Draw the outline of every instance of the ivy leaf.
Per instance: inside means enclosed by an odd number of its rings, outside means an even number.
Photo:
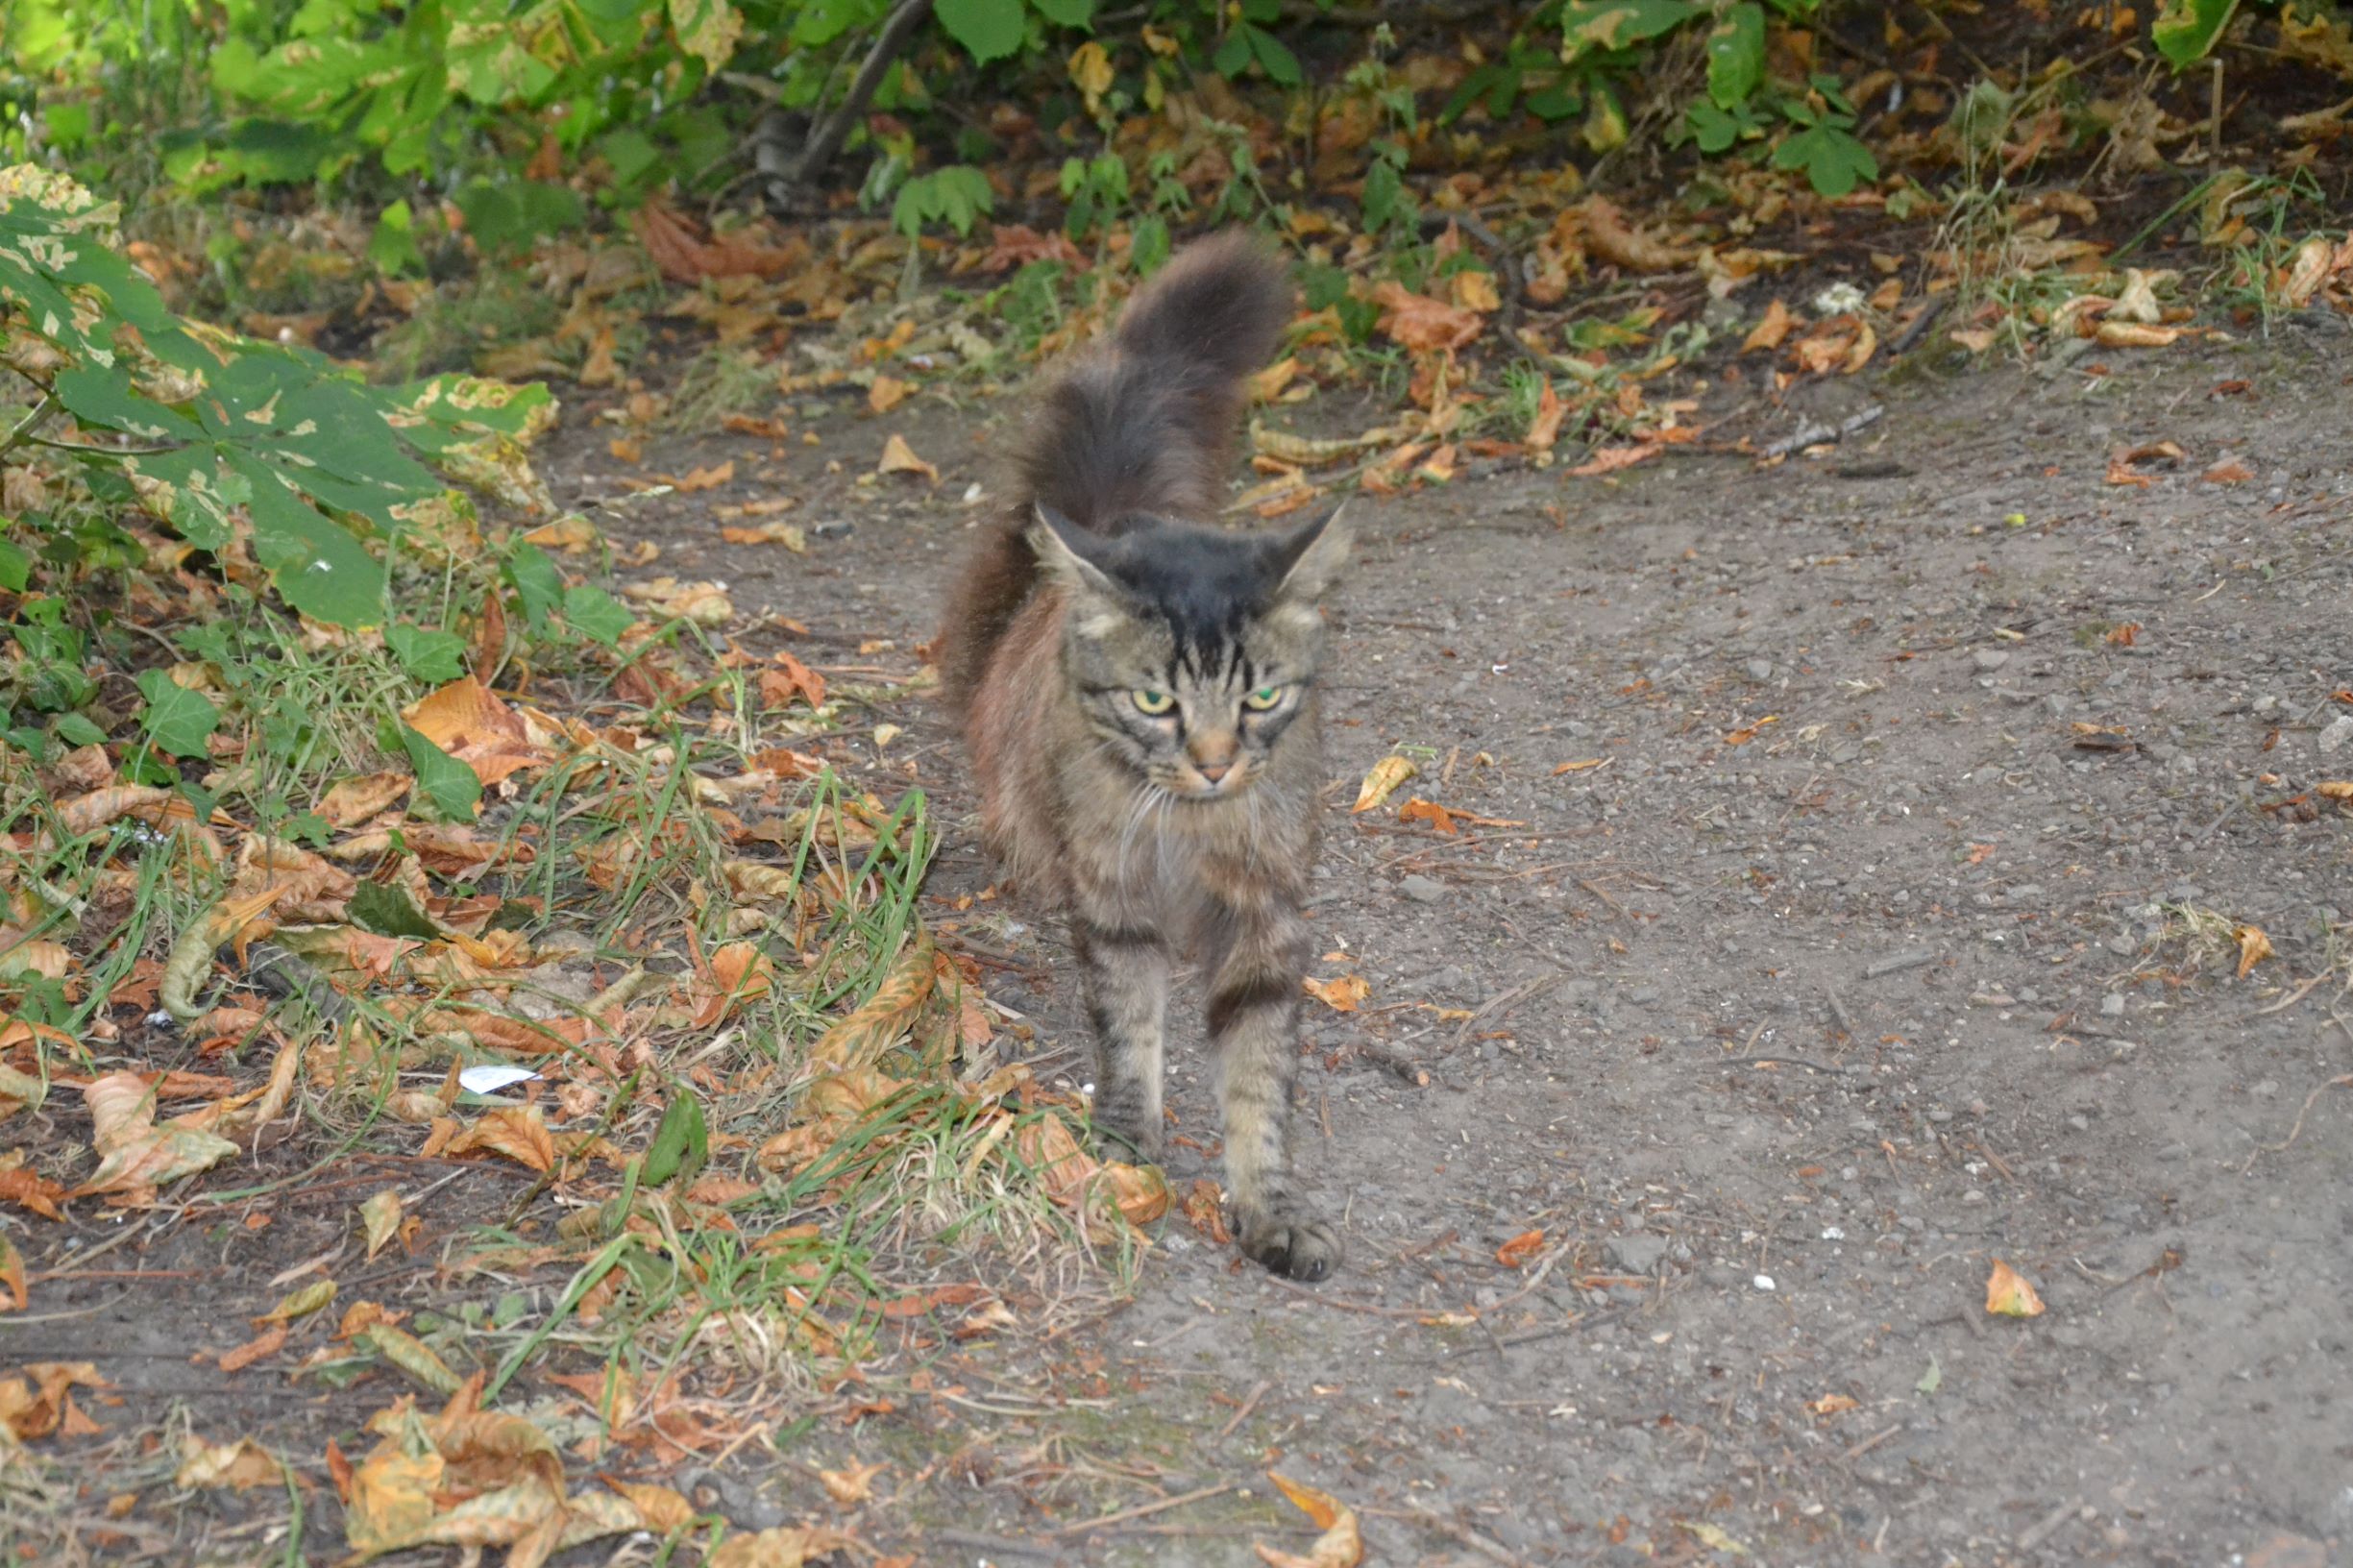
[[[583,583],[565,590],[562,613],[565,623],[582,635],[608,648],[617,647],[621,637],[636,623],[636,618],[604,589]]]
[[[147,702],[140,716],[141,727],[158,747],[175,757],[198,757],[206,754],[206,741],[219,723],[220,709],[202,694],[177,684],[164,670],[153,669],[140,673],[135,683]]]
[[[469,766],[441,749],[431,740],[404,723],[399,728],[400,738],[422,790],[445,820],[467,822],[473,820],[483,789],[479,778]]]
[[[1723,12],[1707,41],[1709,97],[1718,108],[1728,110],[1747,102],[1763,81],[1766,45],[1765,19],[1761,5],[1745,0]]]
[[[386,937],[404,937],[429,941],[437,939],[441,933],[416,905],[404,888],[362,880],[350,899],[347,911],[351,923],[368,932]]]
[[[2151,38],[2177,71],[2204,57],[2232,18],[2238,0],[2165,0],[2151,24]]]
[[[1876,180],[1879,171],[1875,159],[1865,145],[1840,127],[1824,124],[1808,128],[1786,139],[1774,153],[1773,166],[1785,170],[1803,168],[1813,188],[1822,195],[1835,197],[1851,193],[1860,182]]]
[[[940,0],[935,10],[943,28],[981,64],[1011,56],[1019,50],[1023,37],[1023,17],[1021,0]]]
[[[385,627],[385,638],[404,673],[416,680],[437,685],[459,678],[464,673],[462,659],[465,644],[462,638],[444,629],[420,627],[406,623],[396,623]]]

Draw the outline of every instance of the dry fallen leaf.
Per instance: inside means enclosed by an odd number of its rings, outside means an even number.
[[[1328,980],[1316,977],[1307,977],[1303,983],[1307,992],[1336,1011],[1342,1013],[1357,1013],[1369,992],[1369,984],[1360,975],[1351,974]]]
[[[881,474],[908,473],[919,476],[930,483],[937,484],[941,477],[936,466],[919,457],[901,435],[894,433],[888,437],[876,471]]]
[[[723,626],[734,614],[732,602],[723,584],[711,581],[682,581],[668,575],[623,586],[623,598],[644,605],[663,618],[688,621],[705,626]]]
[[[819,1477],[829,1496],[838,1504],[849,1506],[870,1501],[872,1495],[871,1484],[874,1478],[887,1467],[882,1462],[863,1463],[853,1458],[839,1470],[820,1469]]]
[[[2254,478],[2254,474],[2243,462],[2235,457],[2226,457],[2216,462],[2202,473],[2201,478],[2205,482],[2219,484],[2236,484],[2247,482]]]
[[[2149,325],[2105,318],[2099,325],[2095,334],[2096,340],[2105,347],[2164,347],[2171,345],[2190,329],[2182,327]]]
[[[870,387],[868,402],[870,409],[876,414],[884,414],[899,404],[916,391],[915,383],[890,376],[878,374]]]
[[[694,468],[676,480],[675,487],[681,494],[690,494],[716,488],[731,482],[735,476],[735,464],[731,458],[716,465]]]
[[[376,1193],[358,1207],[366,1240],[366,1257],[370,1262],[399,1232],[404,1213],[403,1201],[398,1188],[387,1188]]]
[[[2002,1260],[1995,1259],[1987,1286],[1986,1310],[1989,1313],[2018,1317],[2032,1317],[2045,1312],[2045,1305],[2030,1284]]]
[[[1461,348],[1478,338],[1486,324],[1477,312],[1410,292],[1395,282],[1385,282],[1374,290],[1373,299],[1384,309],[1377,326],[1382,332],[1408,349],[1419,353]]]
[[[1851,1396],[1833,1392],[1807,1403],[1806,1409],[1819,1417],[1826,1417],[1859,1408],[1859,1401]]]
[[[1269,1568],[1356,1568],[1363,1559],[1363,1547],[1356,1514],[1329,1494],[1295,1482],[1270,1470],[1267,1478],[1325,1532],[1304,1556],[1253,1542],[1255,1552]]]
[[[1765,315],[1743,341],[1740,351],[1744,355],[1761,350],[1766,351],[1777,350],[1796,325],[1796,319],[1779,299],[1769,303]]]
[[[1502,1244],[1495,1254],[1497,1262],[1507,1267],[1520,1268],[1541,1250],[1545,1239],[1545,1232],[1540,1229],[1532,1229],[1513,1237]]]
[[[2233,936],[2241,953],[2236,972],[2238,978],[2244,979],[2257,963],[2272,955],[2273,949],[2266,932],[2258,926],[2243,923],[2235,927]]]
[[[1633,466],[1657,455],[1664,448],[1654,443],[1600,449],[1586,462],[1567,470],[1572,477],[1597,477]]]
[[[103,1157],[99,1169],[69,1195],[82,1196],[104,1192],[141,1196],[165,1183],[205,1169],[239,1152],[236,1144],[210,1132],[174,1122],[156,1125],[154,1093],[140,1074],[119,1070],[95,1079],[83,1089],[93,1121],[92,1141]]]
[[[227,1487],[240,1490],[282,1483],[283,1473],[278,1458],[250,1438],[223,1444],[212,1444],[190,1433],[183,1438],[182,1460],[173,1483],[181,1488]]]
[[[1351,813],[1360,813],[1375,809],[1385,802],[1393,792],[1409,779],[1416,775],[1419,770],[1411,760],[1401,755],[1392,754],[1380,760],[1365,775]]]
[[[1648,273],[1679,270],[1693,263],[1693,254],[1660,242],[1630,229],[1613,203],[1596,195],[1583,204],[1587,247],[1593,254],[1608,263],[1632,271]]]
[[[1566,406],[1556,391],[1550,376],[1542,381],[1537,408],[1523,437],[1523,443],[1534,453],[1548,453],[1556,442]]]

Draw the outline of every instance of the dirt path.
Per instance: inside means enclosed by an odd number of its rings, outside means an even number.
[[[1735,1542],[1767,1562],[2332,1562],[2353,1548],[2353,1448],[2342,1411],[2353,1326],[2353,1093],[2319,1089],[2352,1070],[2353,817],[2326,798],[2269,808],[2352,768],[2353,474],[2341,334],[2121,359],[2104,376],[2003,371],[1947,384],[1806,389],[1788,409],[1737,416],[1768,436],[1875,399],[1886,414],[1840,456],[1757,473],[1742,458],[1686,453],[1606,484],[1527,473],[1358,506],[1363,551],[1338,614],[1330,830],[1315,909],[1320,942],[1372,987],[1361,1017],[1317,1011],[1304,1092],[1311,1159],[1348,1224],[1349,1268],[1314,1292],[1274,1284],[1171,1220],[1132,1306],[1051,1362],[1114,1399],[895,1440],[955,1458],[901,1501],[948,1560],[1241,1564],[1283,1514],[1260,1476],[1272,1462],[1358,1505],[1376,1562],[1728,1561]],[[626,527],[665,544],[660,570],[729,578],[740,603],[805,620],[818,647],[923,635],[999,406],[893,422],[944,475],[936,490],[853,483],[881,449],[882,423],[826,415],[820,449],[777,454],[817,537],[808,557],[729,551],[695,497],[645,506]],[[964,930],[1021,958],[995,993],[1039,1021],[1042,1069],[1077,1071],[1080,1023],[1056,940],[1012,913]],[[1428,748],[1412,793],[1515,824],[1452,838],[1345,811],[1357,776],[1393,747]],[[949,842],[940,891],[980,887],[962,776],[936,716],[890,753],[934,792]],[[2188,454],[2145,487],[2104,483],[2111,453],[2169,439]],[[2023,1322],[1984,1311],[1994,1258],[2031,1280],[2049,1311]],[[1200,1055],[1180,1052],[1172,1103],[1189,1130],[1211,1118]],[[1073,1520],[1223,1485],[1090,1537],[1056,1532]],[[2233,923],[2260,925],[2275,953],[2237,981]],[[1545,1238],[1518,1270],[1493,1255],[1532,1228]],[[1209,1167],[1181,1145],[1170,1172],[1181,1190]],[[575,494],[612,493],[589,461]],[[2247,478],[2200,478],[2234,456]]]

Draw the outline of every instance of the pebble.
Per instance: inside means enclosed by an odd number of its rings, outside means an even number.
[[[2103,1017],[2120,1017],[2125,1014],[2126,1002],[2123,994],[2112,992],[2103,997],[2100,1009]]]
[[[1433,878],[1419,874],[1410,874],[1398,881],[1397,891],[1408,897],[1423,903],[1434,903],[1444,898],[1448,892],[1446,885]]]
[[[2353,744],[2353,716],[2338,718],[2320,731],[2316,743],[2321,755],[2330,756]]]
[[[1973,662],[1979,671],[1990,673],[2001,669],[2009,663],[2012,656],[2008,651],[1997,649],[1981,649],[1972,653]],[[2349,727],[2353,727],[2353,722],[2348,722]]]
[[[1758,682],[1764,682],[1771,679],[1774,668],[1769,659],[1757,658],[1749,661],[1745,669],[1750,678]]]
[[[1757,1290],[1770,1292],[1777,1289],[1777,1285],[1772,1276],[1760,1273],[1753,1277],[1752,1284]]]
[[[1671,1244],[1667,1238],[1643,1233],[1613,1237],[1605,1242],[1604,1249],[1605,1258],[1629,1275],[1652,1276]]]

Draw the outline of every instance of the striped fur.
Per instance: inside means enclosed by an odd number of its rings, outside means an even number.
[[[1312,861],[1321,766],[1316,680],[1324,626],[1317,604],[1344,559],[1347,535],[1330,516],[1279,533],[1229,532],[1194,522],[1213,514],[1247,374],[1270,355],[1291,302],[1278,265],[1246,237],[1228,235],[1190,248],[1134,298],[1113,337],[1050,384],[1016,467],[1012,509],[986,532],[952,592],[940,647],[944,686],[961,711],[979,786],[984,835],[1023,893],[1066,913],[1097,1042],[1096,1122],[1149,1159],[1162,1150],[1164,1018],[1170,965],[1187,948],[1206,958],[1208,1017],[1225,1121],[1227,1181],[1242,1248],[1267,1267],[1303,1279],[1321,1279],[1340,1258],[1338,1235],[1307,1203],[1293,1171],[1289,1130],[1301,986],[1311,935],[1299,910]]]

